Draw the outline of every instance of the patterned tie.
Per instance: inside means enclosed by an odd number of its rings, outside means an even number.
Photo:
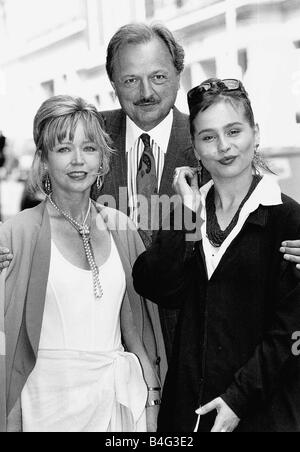
[[[147,210],[145,211],[146,206],[142,205],[139,210],[140,218],[143,218],[143,227],[145,224],[145,215],[148,215],[147,230],[139,230],[141,236],[146,247],[146,248],[150,247],[152,242],[151,219],[151,195],[154,195],[158,193],[158,185],[155,161],[151,144],[151,140],[149,134],[142,134],[139,138],[143,141],[144,149],[141,159],[137,174],[137,195],[143,195],[147,202]]]

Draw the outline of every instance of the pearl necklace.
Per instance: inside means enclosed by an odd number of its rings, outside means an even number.
[[[49,202],[79,233],[83,241],[84,249],[88,263],[92,272],[93,280],[93,286],[94,294],[96,299],[101,299],[103,295],[103,290],[99,278],[99,270],[96,264],[90,236],[90,229],[86,222],[88,217],[90,213],[92,204],[91,199],[89,199],[89,206],[84,220],[82,224],[81,224],[71,217],[71,215],[59,208],[56,204],[52,199],[52,193],[48,197]]]

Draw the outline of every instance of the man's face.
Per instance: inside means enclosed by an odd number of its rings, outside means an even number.
[[[135,44],[128,44],[121,48],[115,58],[114,65],[113,85],[123,110],[134,122],[138,126],[145,131],[149,131],[163,121],[173,107],[175,103],[179,87],[180,77],[177,72],[173,62],[172,57],[166,45],[159,39],[154,39],[147,43]]]

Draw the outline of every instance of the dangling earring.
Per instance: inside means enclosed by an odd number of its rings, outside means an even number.
[[[50,195],[52,192],[52,186],[50,178],[48,173],[47,173],[45,178],[43,182],[44,192],[45,190],[46,195]]]
[[[102,183],[103,185],[102,180],[102,178],[99,174],[97,177],[96,186],[99,191],[102,187]]]
[[[99,192],[102,187],[103,183],[103,179],[101,175],[99,174],[98,173],[96,184],[97,190],[99,190]],[[100,173],[102,173],[103,169],[102,165],[101,167],[100,165],[99,172]]]
[[[201,161],[199,158],[198,163],[198,168],[197,166],[198,172],[198,179],[200,183],[202,182],[203,172],[203,166]]]
[[[255,147],[254,152],[253,163],[253,167],[255,171],[256,175],[260,175],[260,169],[264,169],[264,162],[260,155],[258,149],[259,149],[259,145],[258,143]]]

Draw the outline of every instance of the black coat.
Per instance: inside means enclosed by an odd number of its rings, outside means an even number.
[[[134,283],[137,292],[158,304],[170,308],[181,308],[175,339],[173,354],[163,394],[163,401],[159,417],[159,431],[193,431],[197,419],[194,410],[220,396],[241,419],[238,431],[300,431],[300,357],[292,354],[293,334],[300,329],[300,286],[294,265],[284,261],[279,249],[283,240],[300,239],[300,205],[283,195],[283,206],[261,207],[250,215],[242,230],[232,243],[223,257],[212,278],[208,281],[202,242],[197,242],[192,247],[185,240],[185,231],[161,231],[151,249],[138,258],[133,271]],[[211,413],[201,418],[199,431],[210,431],[217,413]]]

